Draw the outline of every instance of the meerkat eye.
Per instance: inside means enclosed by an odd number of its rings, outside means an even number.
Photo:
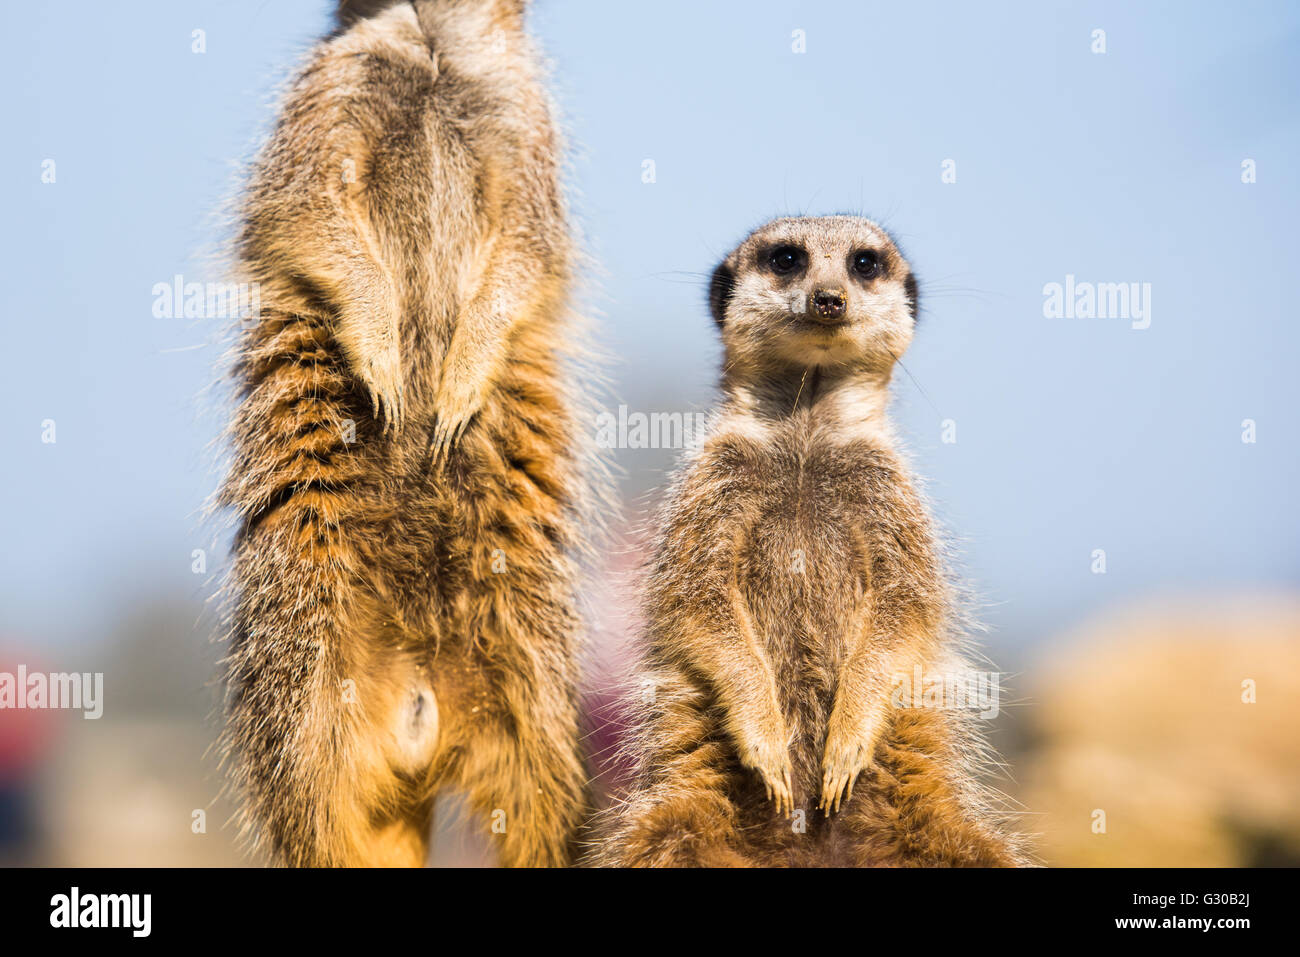
[[[882,268],[882,262],[878,253],[873,250],[859,250],[851,255],[851,270],[862,279],[873,279],[880,275]]]
[[[807,257],[805,251],[797,246],[783,245],[777,247],[770,252],[768,259],[769,264],[772,270],[779,275],[787,275],[799,270],[806,265]]]

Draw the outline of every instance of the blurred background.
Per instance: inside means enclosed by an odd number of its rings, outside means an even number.
[[[922,323],[895,381],[894,413],[979,604],[983,648],[1009,678],[991,735],[1010,765],[997,783],[1021,804],[1043,861],[1060,865],[1300,864],[1300,510],[1296,504],[1300,330],[1291,281],[1299,255],[1300,9],[1291,3],[1103,3],[659,2],[651,5],[535,0],[530,25],[553,64],[555,93],[572,142],[572,207],[595,263],[587,299],[611,356],[612,414],[704,411],[712,401],[719,352],[703,299],[709,269],[748,229],[776,214],[862,212],[893,230],[921,276]],[[4,507],[0,515],[0,670],[103,672],[104,714],[0,709],[0,859],[6,863],[216,865],[241,863],[211,755],[215,624],[209,600],[227,560],[227,541],[201,510],[218,479],[214,447],[226,412],[208,391],[218,372],[222,320],[159,316],[155,284],[219,280],[206,257],[224,241],[221,212],[274,113],[274,92],[332,19],[327,0],[146,1],[122,7],[84,2],[9,5],[0,39],[5,148],[0,154],[2,296],[9,361],[1,382]],[[639,526],[678,449],[617,449],[622,507],[602,594],[590,692],[598,706],[609,694],[601,678],[626,639],[630,601],[622,575],[639,560]],[[1047,318],[1044,286],[1076,282],[1149,284],[1149,328],[1123,319]],[[485,844],[469,829],[443,825],[436,863],[482,863]]]

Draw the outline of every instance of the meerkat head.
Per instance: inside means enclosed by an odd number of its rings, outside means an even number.
[[[709,289],[710,310],[721,331],[729,362],[751,360],[756,363],[776,361],[794,366],[859,367],[888,371],[910,343],[917,311],[917,284],[910,267],[886,232],[868,219],[852,216],[779,218],[755,230],[715,269]]]

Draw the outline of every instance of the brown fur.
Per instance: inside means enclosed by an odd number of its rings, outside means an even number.
[[[563,865],[588,804],[580,750],[576,686],[581,623],[576,591],[592,472],[578,450],[569,292],[575,257],[560,193],[558,146],[536,52],[525,34],[518,0],[429,0],[362,19],[316,49],[291,87],[246,191],[238,248],[242,278],[260,283],[261,317],[243,337],[236,368],[240,402],[232,424],[232,463],[221,499],[237,516],[225,745],[230,769],[245,801],[245,825],[280,861],[294,865],[419,865],[425,861],[434,798],[444,788],[460,789],[493,830],[502,864]]]
[[[885,232],[864,219],[781,219],[754,232],[715,272],[710,300],[726,349],[722,408],[668,495],[648,583],[644,658],[637,675],[644,696],[631,749],[636,765],[633,787],[602,821],[604,836],[589,858],[600,865],[1008,865],[1022,862],[1021,852],[972,772],[984,751],[967,718],[950,710],[893,708],[891,678],[920,666],[930,673],[953,669],[951,599],[930,525],[884,415],[891,369],[912,338],[917,293],[910,269]],[[784,276],[772,267],[774,251],[791,246],[803,251],[804,265]],[[848,267],[860,249],[877,253],[878,274],[864,279]]]

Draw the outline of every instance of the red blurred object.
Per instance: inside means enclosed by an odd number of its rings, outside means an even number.
[[[0,783],[23,778],[33,772],[48,748],[54,733],[58,714],[47,709],[0,707]],[[28,674],[42,670],[31,658],[10,652],[0,654],[0,673],[17,676],[19,663],[26,664]]]

